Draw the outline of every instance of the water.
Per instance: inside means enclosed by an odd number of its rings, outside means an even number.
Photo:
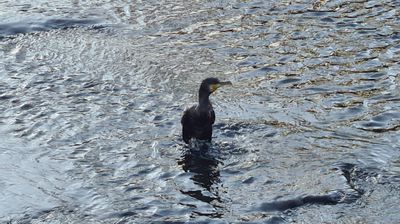
[[[172,2],[168,1],[21,1],[0,1],[0,143],[0,222],[21,223],[142,223],[152,221],[203,222],[306,223],[398,223],[400,219],[398,212],[400,196],[399,83],[399,1],[213,1]],[[212,97],[216,114],[213,144],[186,146],[180,138],[180,118],[184,109],[196,101],[197,88],[202,79],[212,76],[231,81],[234,86],[218,90]]]

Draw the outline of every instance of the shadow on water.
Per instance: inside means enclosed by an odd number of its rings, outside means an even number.
[[[312,195],[301,197],[300,197],[293,199],[278,201],[262,203],[260,207],[260,210],[268,212],[273,211],[283,211],[301,206],[308,204],[334,205],[339,203],[343,197],[344,193],[339,191],[336,191],[326,195]]]
[[[187,148],[182,157],[178,162],[178,166],[179,164],[185,172],[194,174],[191,178],[194,184],[199,186],[204,190],[181,190],[181,194],[182,193],[196,199],[211,205],[215,210],[219,209],[222,202],[220,194],[218,190],[218,186],[221,182],[220,177],[219,165],[223,163],[218,159],[217,151],[220,149],[216,146],[207,143],[201,142],[192,142],[192,144]],[[204,215],[212,217],[222,217],[222,213],[203,214],[198,212],[194,212],[200,215]]]
[[[340,170],[341,175],[345,177],[348,188],[346,189],[340,189],[334,190],[325,194],[319,195],[308,195],[286,200],[278,200],[271,202],[265,202],[260,205],[259,209],[264,212],[281,211],[285,211],[290,209],[294,209],[301,206],[313,204],[324,205],[336,205],[340,203],[344,203],[348,204],[353,203],[359,199],[360,199],[364,192],[359,183],[364,177],[368,175],[363,172],[353,164],[343,163],[339,163],[333,170]]]

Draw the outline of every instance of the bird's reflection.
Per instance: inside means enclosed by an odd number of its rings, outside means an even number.
[[[218,188],[220,181],[220,172],[218,167],[221,162],[218,159],[212,152],[215,148],[214,149],[208,144],[204,143],[204,144],[197,145],[189,148],[184,153],[181,159],[178,163],[182,168],[186,172],[190,172],[194,175],[190,178],[194,181],[193,182],[204,189],[204,190],[186,191],[181,191],[182,193],[190,196],[201,201],[211,204],[214,207],[218,207],[218,204],[221,203],[221,199],[219,195]],[[206,196],[203,192],[205,189],[208,191]]]

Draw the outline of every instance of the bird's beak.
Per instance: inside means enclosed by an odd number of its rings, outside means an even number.
[[[224,81],[226,82],[221,82],[219,83],[219,87],[222,86],[228,85],[232,85],[233,84],[229,81]]]
[[[220,87],[223,86],[231,85],[233,84],[229,81],[225,81],[227,82],[220,82],[217,84],[215,84],[211,85],[211,91],[214,92]]]

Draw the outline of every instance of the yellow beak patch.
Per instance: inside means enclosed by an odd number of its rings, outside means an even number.
[[[215,84],[211,84],[210,87],[211,92],[212,92],[216,91],[219,87],[227,85],[231,85],[233,84],[229,81],[225,81],[227,82],[222,82]]]
[[[213,92],[217,90],[221,85],[219,84],[211,84],[210,87],[211,92]]]

